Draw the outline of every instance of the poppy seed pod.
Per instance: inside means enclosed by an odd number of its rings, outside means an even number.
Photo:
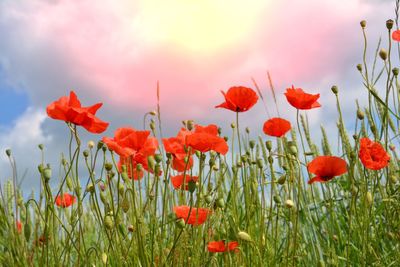
[[[379,56],[380,56],[382,60],[386,61],[388,56],[388,54],[386,50],[387,49],[381,48],[379,52]]]
[[[160,154],[155,154],[154,156],[156,163],[160,163],[162,160],[162,155]]]

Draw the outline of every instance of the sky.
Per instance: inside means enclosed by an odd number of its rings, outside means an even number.
[[[334,98],[329,88],[335,84],[345,96],[341,102],[345,113],[353,117],[356,97],[363,103],[362,80],[355,67],[362,59],[363,38],[359,23],[364,18],[367,22],[369,63],[372,59],[380,36],[383,47],[387,46],[385,20],[394,17],[394,1],[382,0],[291,0],[271,1],[250,0],[246,1],[197,0],[122,0],[118,1],[74,0],[1,0],[0,6],[0,177],[2,181],[10,177],[10,170],[4,150],[11,147],[20,173],[25,173],[22,184],[27,189],[39,184],[36,168],[40,161],[40,154],[37,145],[43,142],[47,161],[56,166],[61,153],[67,151],[67,128],[62,122],[49,119],[45,111],[47,105],[73,89],[85,106],[100,102],[104,103],[97,116],[110,123],[109,129],[102,135],[90,135],[81,130],[83,140],[99,140],[103,135],[111,136],[117,127],[130,125],[139,129],[143,127],[143,115],[156,108],[156,84],[160,83],[160,102],[164,136],[176,135],[182,120],[192,119],[201,124],[215,123],[225,129],[225,134],[229,136],[229,126],[236,118],[231,112],[213,107],[223,101],[221,90],[227,91],[231,86],[240,85],[254,88],[251,77],[257,81],[265,97],[267,106],[272,116],[276,116],[268,84],[266,73],[270,71],[277,94],[279,110],[282,116],[294,122],[295,111],[288,106],[283,95],[285,89],[294,85],[312,93],[320,93],[322,108],[306,113],[317,137],[321,123],[333,132],[337,117]],[[262,124],[268,117],[263,105],[260,101],[251,111],[241,114],[242,125],[251,127],[253,138],[261,134]]]

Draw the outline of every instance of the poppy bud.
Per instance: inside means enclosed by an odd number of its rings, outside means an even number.
[[[111,179],[115,176],[115,172],[111,171],[108,173],[108,178]]]
[[[231,123],[231,125],[230,125],[233,130],[236,126],[235,123]]]
[[[250,242],[251,240],[252,242],[252,240],[249,234],[243,231],[239,231],[237,235],[238,239],[239,239]]]
[[[225,203],[223,198],[218,198],[220,199],[217,199],[216,203],[217,207],[222,208],[226,207],[225,206]]]
[[[121,207],[124,213],[127,213],[130,207],[130,203],[129,202],[128,197],[125,196],[122,201],[121,203]]]
[[[94,189],[94,185],[91,183],[89,183],[86,189],[86,193],[87,192],[93,193],[95,188]]]
[[[362,64],[357,64],[356,66],[357,70],[361,72],[362,70]]]
[[[93,142],[91,139],[88,143],[88,148],[91,149],[95,146],[94,140]]]
[[[250,134],[248,133],[250,133],[250,128],[248,127],[245,128],[246,133]]]
[[[358,135],[357,134],[353,134],[353,138],[356,142],[358,138]]]
[[[133,225],[129,225],[128,227],[128,231],[131,232],[135,231],[134,230],[134,226]]]
[[[394,184],[396,183],[398,179],[397,176],[393,175],[392,175],[388,178],[390,178],[390,182]]]
[[[207,204],[210,204],[212,201],[212,197],[210,195],[206,195],[205,200]]]
[[[194,129],[194,121],[192,120],[188,120],[187,122],[187,126],[186,124],[188,130],[190,131]]]
[[[201,156],[201,152],[197,150],[195,152],[196,156],[200,159]]]
[[[336,95],[338,94],[338,87],[335,85],[331,87],[331,91]]]
[[[114,224],[112,216],[108,215],[106,215],[104,219],[104,225],[105,225],[107,229],[112,229],[114,226]]]
[[[185,227],[186,224],[183,218],[180,219],[176,221],[176,226],[181,229]]]
[[[281,203],[281,199],[279,195],[274,195],[273,198],[274,202],[278,204],[280,204]]]
[[[154,171],[155,164],[155,160],[153,156],[148,156],[147,160],[148,162],[148,166],[150,170]]]
[[[255,146],[255,141],[254,140],[250,140],[249,143],[250,148],[253,149]]]
[[[156,163],[160,163],[162,160],[162,155],[160,154],[155,154],[154,158],[155,158]]]
[[[42,173],[44,169],[44,165],[43,164],[39,164],[38,167],[39,174],[40,173]]]
[[[364,29],[366,26],[366,21],[364,20],[363,19],[360,23],[361,27]]]
[[[224,136],[223,139],[227,142],[229,139],[227,136]]]
[[[218,171],[219,169],[217,165],[213,165],[212,168],[213,171]]]
[[[27,242],[28,241],[29,241],[31,234],[31,227],[29,223],[27,222],[25,222],[24,227],[24,236]]]
[[[100,199],[103,204],[107,204],[106,194],[104,192],[100,192]]]
[[[123,195],[123,194],[125,190],[123,183],[119,183],[118,190],[119,194]]]
[[[295,207],[294,206],[294,202],[291,200],[289,199],[285,201],[285,206],[290,209],[291,208]]]
[[[399,68],[396,67],[392,69],[392,72],[394,76],[398,76],[399,72]]]
[[[84,150],[83,153],[83,155],[86,159],[89,155],[89,151],[88,150]]]
[[[286,181],[286,175],[281,175],[283,176],[280,176],[278,180],[277,179],[278,184],[283,185]]]
[[[268,150],[269,151],[273,150],[272,149],[272,143],[269,139],[268,142],[267,140],[265,144],[266,146],[266,147]]]
[[[108,258],[106,253],[104,252],[103,251],[101,258],[102,256],[102,261],[105,266],[107,263]]]
[[[362,110],[358,109],[357,112],[357,117],[359,120],[363,120],[364,118],[364,112]]]
[[[7,156],[10,157],[11,155],[11,149],[6,149],[6,151],[5,151]]]
[[[369,205],[367,206],[371,206],[373,202],[373,197],[371,193],[371,192],[368,191],[366,194],[366,199],[365,199],[367,204]]]
[[[269,156],[268,158],[268,162],[271,164],[273,164],[273,160],[274,161],[272,156]]]
[[[52,175],[52,171],[50,167],[46,167],[43,171],[43,176],[45,180],[45,181],[49,181]]]
[[[102,149],[104,145],[103,141],[99,141],[97,144],[97,150],[98,150]]]
[[[220,127],[218,127],[218,135],[221,135],[222,131],[222,128]]]
[[[42,150],[44,149],[44,145],[43,144],[39,144],[38,147],[41,151]]]
[[[388,55],[387,51],[383,48],[381,48],[379,52],[379,56],[380,56],[382,60],[386,61],[388,56]]]
[[[156,116],[157,114],[157,112],[155,111],[150,111],[149,114],[153,116]]]
[[[390,19],[386,21],[386,26],[388,30],[391,30],[393,26],[394,22],[392,19]]]
[[[191,180],[188,182],[188,189],[190,193],[193,193],[196,189],[197,186],[195,181]]]
[[[292,155],[296,156],[298,151],[297,152],[297,147],[295,145],[291,145],[290,147],[289,145],[289,150]]]
[[[106,152],[107,151],[107,147],[106,146],[102,146],[102,148],[101,148],[103,152]]]
[[[81,190],[81,189],[80,185],[77,185],[74,189],[76,195],[79,196],[80,196]]]
[[[114,165],[110,162],[106,162],[104,166],[106,170],[107,171],[108,171],[112,170],[113,166]]]
[[[259,158],[258,158],[256,162],[256,163],[258,167],[258,168],[262,169],[263,167],[263,160]]]

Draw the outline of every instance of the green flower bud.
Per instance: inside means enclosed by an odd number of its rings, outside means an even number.
[[[386,26],[388,30],[391,30],[393,26],[394,22],[392,19],[390,19],[386,21]]]
[[[147,161],[148,159],[148,165],[150,170],[154,171],[155,164],[155,160],[153,156],[148,156]]]
[[[95,189],[93,183],[89,183],[86,189],[86,192],[93,193]]]
[[[338,94],[338,87],[335,85],[331,87],[331,91],[336,95]]]
[[[205,200],[207,204],[210,204],[212,201],[212,197],[210,195],[206,195]]]
[[[286,175],[281,175],[283,176],[280,176],[278,180],[277,179],[278,184],[283,185],[286,181]]]
[[[41,151],[42,150],[44,149],[44,145],[43,144],[39,144],[38,147]]]
[[[380,56],[382,60],[386,61],[388,56],[388,55],[387,51],[383,48],[381,48],[379,52],[379,56]]]
[[[269,151],[273,150],[272,149],[272,141],[268,140],[268,142],[267,140],[265,144],[267,149]]]
[[[249,143],[250,148],[253,149],[254,148],[256,143],[255,142],[254,140],[250,140]]]
[[[364,116],[364,112],[362,110],[358,109],[357,112],[357,117],[359,120],[363,120],[365,115]]]
[[[230,125],[232,129],[235,129],[236,127],[235,123],[231,123],[231,125]]]
[[[190,193],[193,193],[196,189],[197,185],[195,184],[197,183],[192,180],[191,179],[188,183],[188,189]]]
[[[399,68],[396,67],[392,69],[392,71],[393,75],[397,77],[399,73]]]
[[[110,230],[111,229],[114,227],[114,222],[112,216],[108,215],[106,215],[104,219],[104,224],[106,228]]]
[[[194,129],[194,121],[192,120],[188,120],[187,123],[187,129],[190,131]]]
[[[10,157],[11,155],[11,149],[6,149],[6,151],[5,151],[7,156]]]
[[[364,29],[366,26],[366,21],[364,20],[363,19],[360,23],[361,27]]]
[[[103,141],[99,141],[97,144],[97,150],[98,150],[102,149],[104,145]]]
[[[89,151],[88,150],[84,150],[83,153],[83,155],[86,159],[89,155]]]
[[[278,204],[280,204],[281,203],[281,199],[279,195],[274,195],[273,198],[274,202]]]
[[[252,241],[252,240],[249,234],[243,231],[239,231],[237,235],[238,239],[245,241],[249,241],[248,242]]]
[[[357,67],[356,65],[357,70],[361,72],[362,70],[362,64],[357,64]]]
[[[185,227],[186,223],[185,223],[184,219],[180,218],[182,219],[178,219],[176,222],[176,226],[181,229]]]
[[[129,200],[127,196],[125,196],[122,201],[121,203],[121,207],[124,213],[127,213],[129,211],[130,205]]]
[[[45,180],[45,181],[49,181],[50,180],[52,175],[52,171],[51,168],[47,167],[43,170],[43,176]]]
[[[225,203],[223,198],[218,198],[220,199],[217,199],[216,203],[217,207],[222,208],[226,207],[225,206]]]
[[[366,194],[366,199],[365,199],[368,206],[371,206],[373,203],[373,197],[371,193],[371,192],[368,191]]]
[[[157,154],[154,156],[156,163],[160,163],[162,160],[162,155],[161,154]]]

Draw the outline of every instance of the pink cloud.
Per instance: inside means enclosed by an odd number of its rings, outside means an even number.
[[[128,110],[133,106],[145,109],[154,107],[156,80],[160,81],[163,108],[172,116],[184,113],[189,116],[195,116],[221,102],[220,90],[227,90],[230,86],[240,84],[252,86],[250,77],[255,77],[260,84],[266,85],[266,71],[270,70],[279,87],[311,81],[337,69],[351,51],[347,40],[354,40],[353,31],[359,21],[368,11],[368,6],[356,0],[350,0],[339,4],[335,0],[321,1],[316,0],[306,1],[274,1],[261,7],[255,14],[249,30],[240,40],[213,51],[196,53],[169,41],[154,41],[142,27],[141,21],[145,15],[141,10],[141,2],[126,1],[100,2],[94,0],[76,1],[61,0],[55,3],[42,2],[34,4],[26,3],[26,8],[21,10],[19,5],[9,4],[8,16],[18,20],[25,26],[24,31],[36,45],[51,44],[59,51],[59,56],[64,58],[72,72],[92,85],[95,90],[94,94],[101,94],[114,105]],[[247,12],[245,5],[241,12]]]

